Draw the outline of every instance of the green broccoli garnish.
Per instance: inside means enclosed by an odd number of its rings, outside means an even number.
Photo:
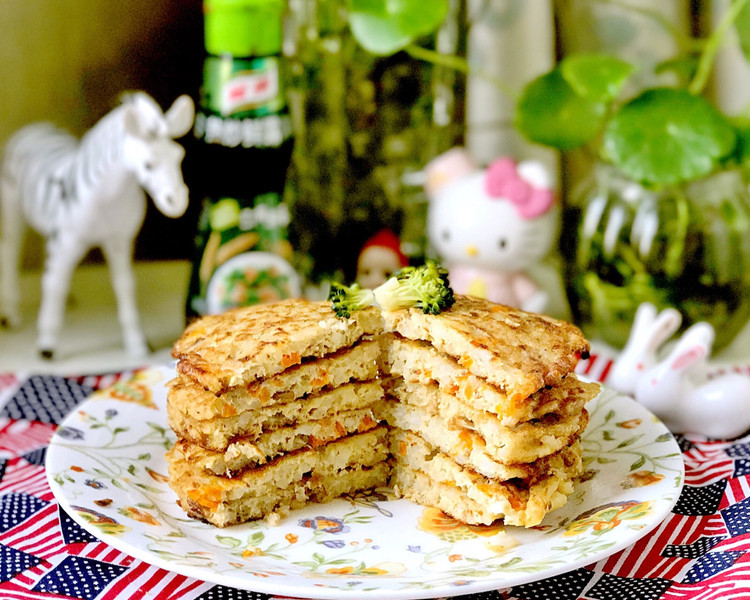
[[[327,299],[332,302],[332,308],[336,315],[340,317],[346,318],[350,317],[352,311],[364,308],[374,303],[374,294],[372,290],[368,289],[364,289],[357,283],[347,286],[339,283],[333,282]]]
[[[384,283],[374,290],[375,300],[381,308],[387,311],[410,307],[417,307],[427,314],[437,314],[446,309],[450,308],[456,301],[448,280],[448,272],[433,261],[428,261],[419,267],[405,267],[396,273]]]

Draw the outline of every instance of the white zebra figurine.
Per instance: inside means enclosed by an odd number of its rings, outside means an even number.
[[[173,140],[186,134],[192,126],[196,109],[190,96],[181,95],[165,113],[147,93],[136,92],[125,96],[122,103],[105,116],[79,140],[48,123],[38,123],[22,128],[8,140],[0,180],[1,221],[0,256],[0,316],[10,327],[20,324],[18,265],[25,221],[46,238],[46,257],[38,322],[37,349],[45,359],[54,357],[73,271],[90,248],[100,246],[109,266],[118,307],[118,315],[127,352],[134,356],[147,355],[148,348],[138,314],[132,265],[133,242],[144,220],[146,209],[145,190],[162,213],[173,218],[183,216],[188,204],[188,190],[180,171],[185,149]]]

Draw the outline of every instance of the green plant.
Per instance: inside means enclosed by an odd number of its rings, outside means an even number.
[[[432,0],[428,2],[413,0],[348,0],[348,17],[351,30],[354,36],[365,49],[376,55],[389,55],[404,49],[411,49],[419,37],[434,32],[445,19],[448,9],[448,0]]]
[[[718,49],[731,26],[735,25],[743,40],[750,42],[750,28],[747,24],[750,11],[747,0],[733,0],[723,19],[707,39],[690,45],[692,61],[680,56],[664,64],[662,70],[688,64],[695,65],[691,77],[678,86],[649,88],[630,98],[622,98],[621,93],[634,67],[612,55],[572,55],[564,58],[549,72],[531,81],[523,90],[517,106],[517,124],[522,134],[532,141],[565,150],[587,146],[600,158],[614,165],[633,180],[649,186],[674,185],[706,176],[718,168],[746,162],[745,122],[732,120],[724,115],[702,96]]]
[[[623,344],[638,305],[646,300],[661,307],[674,306],[681,310],[686,326],[702,319],[711,322],[717,330],[715,350],[726,345],[747,320],[750,305],[745,299],[749,288],[747,244],[740,242],[750,234],[742,176],[747,177],[750,165],[747,117],[729,118],[703,96],[718,50],[733,26],[747,55],[750,48],[750,3],[746,0],[732,0],[725,14],[708,37],[680,44],[686,53],[660,65],[659,70],[673,70],[678,83],[671,87],[650,87],[628,97],[625,86],[636,68],[612,55],[572,55],[564,58],[550,71],[525,85],[516,107],[516,124],[526,139],[562,150],[582,149],[604,164],[582,201],[573,198],[566,216],[567,231],[577,231],[574,244],[567,243],[567,279],[575,316],[590,333],[615,345]],[[650,240],[643,242],[643,218],[649,219],[654,229]]]
[[[565,57],[550,71],[529,82],[517,97],[516,126],[528,140],[564,151],[586,147],[599,158],[614,165],[635,181],[651,186],[673,185],[702,177],[721,167],[750,162],[750,119],[729,119],[702,96],[719,49],[732,27],[737,31],[744,53],[750,58],[750,0],[732,0],[724,17],[707,38],[681,41],[686,53],[664,63],[658,68],[682,73],[687,69],[691,75],[679,86],[650,88],[631,98],[622,98],[624,86],[636,68],[612,54],[576,54]],[[466,72],[483,73],[461,57],[443,55],[418,45],[419,38],[435,31],[444,20],[448,10],[448,0],[348,0],[348,17],[351,30],[360,45],[374,54],[383,55],[404,51],[417,58]],[[660,21],[658,12],[633,8]],[[517,95],[496,79],[495,83],[508,94]]]

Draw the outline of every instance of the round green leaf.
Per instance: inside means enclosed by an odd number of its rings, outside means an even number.
[[[586,144],[598,133],[602,126],[606,110],[605,105],[577,94],[564,79],[559,70],[556,69],[531,81],[524,89],[517,105],[516,114],[516,124],[520,132],[531,141],[564,150],[570,150]]]
[[[735,143],[735,133],[725,118],[704,98],[695,96],[684,90],[668,88],[655,88],[644,92],[626,104],[611,119],[604,133],[603,156],[633,179],[648,184],[666,185],[678,183],[707,175],[714,169],[720,159],[733,150]]]
[[[577,94],[596,102],[609,102],[616,98],[627,80],[634,70],[632,65],[611,55],[597,54],[578,54],[566,57],[560,64],[561,73],[564,78]]]
[[[730,121],[735,131],[736,137],[736,142],[732,158],[736,164],[746,169],[750,166],[750,120],[746,117],[735,117]]]
[[[360,45],[370,52],[377,55],[389,55],[401,50],[418,38],[436,30],[444,20],[449,7],[448,0],[431,0],[427,3],[420,0],[348,0],[348,20],[353,35]]]

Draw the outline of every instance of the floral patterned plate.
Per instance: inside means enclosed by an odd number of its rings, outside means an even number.
[[[47,474],[58,503],[86,530],[120,550],[158,567],[224,585],[274,594],[312,598],[420,598],[457,595],[509,587],[565,572],[605,558],[649,533],[670,513],[683,485],[683,463],[679,447],[664,425],[634,401],[607,389],[588,405],[592,417],[583,441],[586,472],[566,507],[547,516],[541,526],[529,529],[498,526],[468,527],[437,511],[402,500],[391,500],[380,490],[296,511],[273,527],[262,521],[220,529],[186,518],[167,483],[164,453],[175,438],[166,425],[164,383],[175,374],[171,366],[143,370],[92,396],[68,417],[54,435],[47,453]]]

